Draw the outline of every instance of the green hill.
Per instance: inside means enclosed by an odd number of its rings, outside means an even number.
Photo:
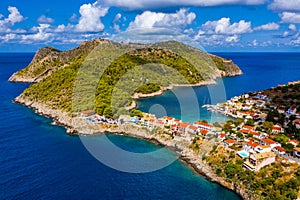
[[[63,52],[50,47],[46,47],[39,50],[30,64],[25,68],[14,74],[9,80],[11,81],[36,82],[23,92],[20,97],[32,102],[39,102],[47,105],[55,109],[59,109],[70,113],[90,109],[94,109],[97,113],[112,117],[117,116],[125,112],[125,107],[132,101],[131,96],[137,92],[145,94],[153,93],[164,87],[172,85],[183,85],[203,83],[205,81],[210,81],[222,76],[231,76],[241,74],[241,70],[232,62],[181,43],[173,41],[146,45],[140,44],[122,44],[100,39],[96,39],[91,41],[85,42],[75,49]]]

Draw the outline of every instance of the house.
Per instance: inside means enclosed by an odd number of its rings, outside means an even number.
[[[218,135],[219,142],[220,141],[221,141],[225,140],[226,136],[226,134],[224,133],[222,133]]]
[[[294,121],[293,119],[293,123],[292,121],[293,125],[296,125],[294,126],[298,129],[300,129],[300,119],[295,119]]]
[[[288,144],[292,144],[295,148],[299,143],[298,141],[294,139],[295,140],[290,140],[286,143]]]
[[[81,114],[81,117],[88,117],[93,115],[96,114],[94,110],[85,110],[87,111],[83,111]]]
[[[229,139],[228,139],[224,141],[224,145],[227,147],[229,147],[235,144],[235,140]]]
[[[248,130],[252,131],[256,128],[254,126],[244,125],[242,128],[242,130]]]
[[[162,120],[164,121],[165,125],[169,126],[172,125],[175,119],[175,118],[167,116],[164,116]]]
[[[195,122],[194,121],[193,126],[199,127],[197,128],[202,129],[210,131],[215,131],[215,127],[211,124],[205,123],[206,122],[202,122],[196,121],[198,122]]]
[[[250,110],[252,107],[252,105],[248,103],[244,105],[243,105],[242,109],[245,110]]]
[[[165,122],[163,120],[159,119],[160,120],[157,120],[155,125],[157,126],[155,127],[164,128],[165,124]]]
[[[186,132],[187,127],[190,125],[189,123],[185,122],[178,124],[178,132],[182,134],[185,134]]]
[[[293,155],[298,158],[300,158],[300,148],[299,147],[295,147],[293,151]]]
[[[274,125],[271,132],[275,134],[282,133],[284,132],[284,130],[281,125],[282,124],[277,124],[275,125]]]
[[[298,110],[294,107],[291,107],[285,112],[289,115],[295,115],[297,111]]]
[[[261,145],[263,146],[259,146],[257,149],[257,153],[271,152],[272,150],[271,146],[265,145]]]
[[[186,131],[190,134],[196,134],[198,129],[196,126],[190,125],[186,128]]]
[[[255,142],[251,141],[250,141],[246,143],[243,148],[244,150],[245,151],[249,153],[257,153],[257,149],[259,146],[259,144]]]
[[[278,113],[283,114],[285,113],[285,107],[281,107],[277,108]]]
[[[200,132],[200,136],[201,135],[205,137],[208,133],[210,131],[206,130],[202,130],[204,129],[200,130],[199,134]]]
[[[258,171],[263,167],[271,164],[275,162],[276,154],[273,152],[263,152],[265,153],[252,154],[249,159],[249,160],[245,162],[243,166],[247,169],[253,171]]]
[[[261,144],[264,145],[272,146],[270,147],[273,148],[277,146],[281,146],[281,145],[273,140],[268,138],[265,138],[261,140]]]
[[[261,100],[266,100],[267,98],[267,96],[261,93],[259,93],[253,98]]]
[[[282,155],[283,155],[287,152],[286,151],[283,147],[279,146],[277,146],[271,150],[277,154]]]

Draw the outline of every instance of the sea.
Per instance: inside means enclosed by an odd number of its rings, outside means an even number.
[[[85,147],[78,136],[67,136],[65,128],[51,124],[52,120],[38,115],[32,110],[24,106],[14,103],[13,99],[21,93],[30,84],[20,83],[8,83],[8,78],[15,72],[23,68],[30,62],[34,55],[33,53],[0,53],[0,199],[114,199],[169,199],[230,200],[241,199],[235,193],[215,183],[210,182],[197,174],[188,166],[179,160],[159,170],[146,173],[129,173],[116,170],[107,166],[93,157]],[[204,119],[211,122],[229,119],[209,111],[201,107],[206,104],[214,104],[246,92],[266,89],[284,83],[300,79],[300,53],[215,53],[218,55],[232,60],[239,65],[244,74],[240,76],[218,79],[216,85],[192,88],[198,103],[193,102],[189,104],[190,98],[186,96],[191,89],[185,88],[175,88],[174,90],[165,92],[164,95],[145,99],[138,101],[138,108],[144,111],[151,112],[161,115],[165,114],[191,122],[195,120]],[[149,142],[125,136],[109,135],[107,136],[97,136],[85,138],[85,140],[98,141],[101,146],[102,137],[106,137],[120,148],[133,152],[154,152],[162,147]]]

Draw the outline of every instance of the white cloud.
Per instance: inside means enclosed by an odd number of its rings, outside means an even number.
[[[223,34],[228,35],[241,34],[248,33],[252,31],[251,26],[251,22],[246,22],[245,20],[241,20],[232,24],[230,22],[230,18],[221,18],[220,20],[216,21],[207,21],[204,25],[203,23],[202,27],[206,33],[211,34]]]
[[[237,35],[232,35],[234,36],[229,36],[224,40],[227,42],[238,42],[239,40],[239,36]]]
[[[258,43],[256,39],[252,41],[252,45],[254,46],[258,46]]]
[[[0,36],[0,38],[2,41],[1,40],[2,44],[4,42],[9,42],[9,41],[14,39],[18,36],[17,35],[12,33],[7,33],[9,34],[6,34],[2,36]]]
[[[289,12],[284,12],[280,14],[282,24],[283,23],[300,23],[300,15],[299,13]]]
[[[54,22],[55,20],[49,17],[44,16],[46,15],[42,15],[38,18],[37,22],[40,24],[50,24]]]
[[[188,10],[186,9],[181,9],[175,13],[166,13],[156,12],[146,11],[141,14],[136,16],[134,21],[130,23],[128,29],[145,28],[150,28],[159,27],[166,28],[164,27],[180,28],[178,27],[183,28],[188,25],[192,23],[196,17],[196,14],[192,12],[188,12]]]
[[[77,21],[77,16],[74,12],[71,17],[69,19],[70,22],[74,22]]]
[[[278,30],[280,27],[280,25],[274,22],[270,22],[272,23],[265,24],[254,28],[254,30]]]
[[[294,24],[290,24],[288,28],[288,29],[292,31],[296,31],[297,29],[295,25]]]
[[[113,28],[116,32],[120,32],[120,25],[116,23],[119,23],[122,16],[120,13],[117,13],[113,21]]]
[[[37,30],[37,32],[35,33],[30,34],[22,35],[21,39],[21,43],[30,44],[34,42],[41,42],[46,41],[50,42],[50,37],[54,36],[52,35],[54,34],[50,33],[49,32],[50,25],[48,24],[40,24],[39,27],[36,27],[31,30]]]
[[[98,32],[103,30],[104,29],[104,25],[101,20],[100,18],[104,16],[108,13],[108,7],[102,7],[96,2],[92,4],[83,4],[80,8],[79,12],[81,15],[79,21],[79,22],[76,26],[76,31],[81,32]]]
[[[117,22],[120,21],[120,20],[122,16],[120,13],[117,13],[113,21],[113,22]]]
[[[287,31],[285,31],[282,36],[285,37],[289,36],[289,32]]]
[[[0,21],[0,30],[2,30],[2,31],[7,29],[17,23],[21,22],[26,19],[20,14],[19,10],[15,7],[10,6],[9,5],[8,10],[10,13],[7,18],[5,18],[1,20]],[[1,15],[1,18],[3,18],[3,15]]]
[[[188,0],[190,1],[184,0],[163,0],[165,1],[157,0],[138,0],[134,1],[130,0],[98,0],[100,4],[101,3],[107,6],[112,6],[119,7],[132,10],[142,9],[143,10],[157,8],[169,7],[176,6],[197,6],[202,7],[209,6],[228,5],[238,4],[243,5],[256,5],[265,3],[268,0]]]
[[[269,9],[270,8],[274,10],[291,11],[300,11],[300,0],[274,0],[274,2],[269,5]]]

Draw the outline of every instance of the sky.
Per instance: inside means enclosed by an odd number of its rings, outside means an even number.
[[[146,43],[171,40],[177,40],[210,52],[262,52],[267,51],[272,52],[300,52],[300,0],[162,0],[53,0],[49,1],[41,0],[7,0],[0,2],[0,52],[34,52],[45,46],[52,46],[61,50],[66,50],[78,46],[80,42],[98,38],[102,38],[125,43],[131,42]]]

